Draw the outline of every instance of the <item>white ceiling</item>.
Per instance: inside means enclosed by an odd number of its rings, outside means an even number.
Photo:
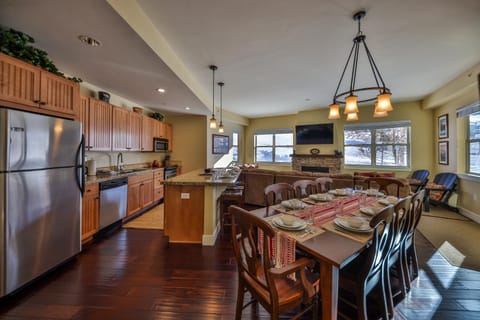
[[[226,110],[247,117],[256,117],[294,113],[303,110],[325,107],[330,104],[358,26],[351,18],[354,12],[364,8],[368,13],[361,27],[367,38],[367,43],[387,85],[392,90],[392,101],[420,100],[480,61],[480,0],[474,0],[272,0],[128,0],[81,0],[0,0],[0,24],[4,27],[11,27],[29,34],[36,39],[36,47],[46,50],[60,70],[147,107],[162,111],[199,114],[208,114],[212,101],[212,74],[208,67],[212,63],[219,67],[216,76],[217,81],[224,81],[223,105]],[[82,33],[99,39],[103,45],[95,48],[85,46],[76,37]],[[161,86],[168,91],[161,96],[154,90]],[[371,75],[359,69],[360,85],[364,74]]]

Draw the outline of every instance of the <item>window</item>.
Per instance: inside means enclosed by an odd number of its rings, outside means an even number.
[[[398,122],[389,122],[368,124],[348,125],[344,126],[344,160],[346,166],[361,166],[373,168],[409,168],[410,164],[410,135],[411,125],[409,121],[402,121]]]
[[[467,156],[467,171],[468,173],[480,175],[480,112],[476,112],[469,115],[468,118],[468,129],[467,148],[468,152]]]
[[[291,163],[291,158],[290,156],[293,152],[293,129],[273,129],[271,130],[266,130],[256,131],[254,134],[255,162],[280,163]]]
[[[232,161],[239,163],[238,162],[238,139],[239,135],[238,133],[234,131],[232,135],[232,144],[231,148],[232,156]]]

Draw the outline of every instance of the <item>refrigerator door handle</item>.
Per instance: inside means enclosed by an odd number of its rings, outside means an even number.
[[[84,195],[85,187],[85,142],[84,135],[82,135],[82,138],[76,153],[76,158],[75,175],[78,187],[81,192],[82,196]],[[80,176],[79,178],[79,174],[80,172]],[[79,158],[80,155],[80,160]]]

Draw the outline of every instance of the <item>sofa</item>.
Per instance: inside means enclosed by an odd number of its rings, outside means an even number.
[[[359,174],[337,173],[333,174],[312,172],[294,171],[281,171],[253,168],[248,168],[243,168],[239,177],[239,181],[243,182],[244,188],[244,202],[248,204],[262,206],[266,205],[264,197],[264,190],[268,185],[276,183],[285,182],[291,184],[296,181],[305,179],[314,180],[320,177],[330,177],[333,181],[331,189],[343,188],[352,188],[356,185],[361,185],[367,189],[367,184],[363,181],[368,177],[382,176],[383,177],[389,176],[394,178],[394,173],[367,173],[363,172]],[[401,189],[400,194],[402,197],[410,194],[410,189],[407,179],[401,179],[406,181]]]

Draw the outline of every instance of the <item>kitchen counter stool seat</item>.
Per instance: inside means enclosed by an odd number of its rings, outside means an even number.
[[[232,224],[232,220],[231,215],[228,210],[229,206],[234,205],[241,207],[244,205],[244,186],[240,184],[234,187],[230,187],[223,191],[220,197],[220,207],[221,223],[221,227],[222,235],[224,235],[226,227],[231,228]]]

